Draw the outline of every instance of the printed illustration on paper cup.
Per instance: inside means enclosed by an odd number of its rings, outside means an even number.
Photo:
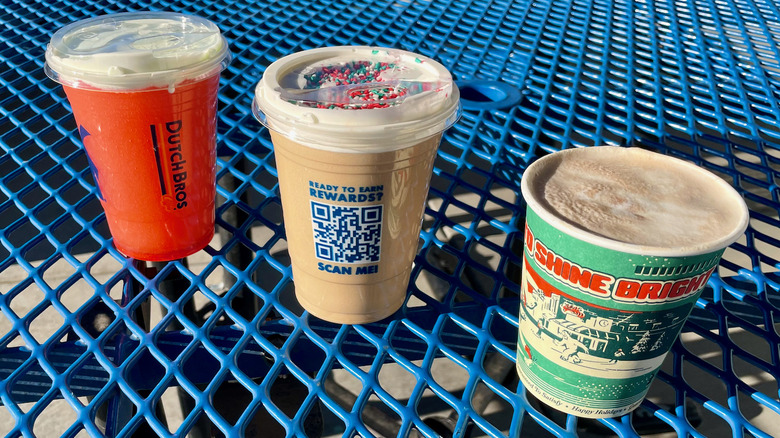
[[[612,364],[621,361],[639,361],[656,357],[668,350],[676,335],[687,316],[690,306],[683,306],[652,313],[612,309],[591,305],[561,293],[553,288],[540,287],[532,276],[524,275],[520,313],[521,325],[535,327],[534,336],[560,353],[560,358],[571,364],[595,363]]]

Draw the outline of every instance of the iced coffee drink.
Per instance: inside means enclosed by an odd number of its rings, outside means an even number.
[[[434,160],[442,132],[454,123],[459,114],[459,93],[448,71],[440,64],[423,56],[399,50],[370,47],[330,47],[301,52],[283,58],[270,65],[256,88],[254,112],[271,133],[278,171],[284,219],[292,265],[296,296],[305,309],[320,318],[338,323],[362,323],[376,321],[394,313],[405,300],[418,239]]]

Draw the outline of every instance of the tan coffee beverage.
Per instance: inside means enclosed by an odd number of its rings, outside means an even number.
[[[303,307],[317,317],[333,322],[355,324],[377,321],[394,313],[405,300],[417,245],[432,168],[442,131],[454,123],[459,113],[459,92],[445,68],[434,61],[412,53],[389,49],[365,47],[335,47],[305,51],[280,59],[268,67],[255,92],[255,113],[260,121],[270,129],[276,157],[284,218],[297,298]]]
[[[439,136],[432,137],[416,145],[390,152],[371,154],[336,153],[314,149],[296,143],[273,132],[278,172],[289,177],[279,179],[285,226],[288,231],[287,237],[294,275],[296,294],[302,306],[324,320],[355,323],[379,320],[395,312],[403,303],[409,280],[412,260],[416,252],[424,207],[427,196],[432,167],[439,142]],[[353,238],[344,231],[347,226],[359,227],[369,236],[364,242],[347,242]],[[341,245],[331,249],[329,242],[339,239]]]

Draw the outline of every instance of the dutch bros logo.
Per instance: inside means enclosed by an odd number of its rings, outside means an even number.
[[[99,177],[99,172],[97,168],[93,162],[87,150],[86,145],[86,138],[91,135],[82,125],[79,125],[79,134],[85,147],[85,153],[87,157],[88,163],[95,182],[96,190],[98,198],[102,201],[105,201],[105,198],[104,198],[100,188]]]

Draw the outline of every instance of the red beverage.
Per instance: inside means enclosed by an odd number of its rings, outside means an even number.
[[[216,25],[202,18],[166,12],[146,12],[108,15],[72,23],[55,33],[46,53],[46,73],[63,85],[73,111],[116,248],[127,256],[150,261],[174,260],[193,254],[208,244],[214,233],[216,182],[216,125],[219,73],[229,59],[227,45]]]
[[[209,243],[214,234],[216,151],[216,99],[219,75],[199,81],[178,86],[171,93],[167,88],[142,91],[105,91],[80,88],[64,87],[75,116],[116,248],[127,256],[150,261],[178,259],[198,251]]]

